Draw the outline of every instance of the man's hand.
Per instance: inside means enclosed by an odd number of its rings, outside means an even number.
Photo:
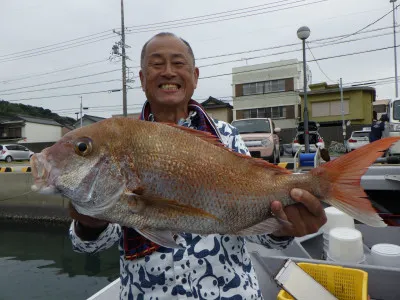
[[[277,201],[272,202],[271,209],[276,218],[290,222],[287,224],[282,221],[282,228],[279,230],[273,233],[273,235],[278,237],[289,236],[299,237],[317,232],[321,226],[325,224],[327,220],[323,207],[320,200],[308,192],[307,191],[295,188],[291,190],[291,196],[295,201],[300,202],[293,205],[290,205],[283,208],[281,203]]]

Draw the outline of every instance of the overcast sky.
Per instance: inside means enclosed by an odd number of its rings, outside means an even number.
[[[378,99],[392,98],[395,94],[394,74],[393,26],[392,4],[387,0],[209,0],[196,1],[178,0],[161,1],[151,0],[141,1],[125,0],[125,25],[128,29],[125,42],[131,47],[126,51],[130,59],[127,63],[134,82],[129,83],[128,98],[128,113],[138,111],[145,100],[138,78],[140,49],[151,36],[161,31],[170,31],[184,38],[192,45],[200,71],[200,77],[228,74],[223,76],[201,79],[193,98],[202,102],[210,96],[228,100],[231,94],[232,67],[296,58],[302,60],[301,42],[296,35],[298,27],[305,25],[312,30],[308,40],[312,54],[307,49],[307,60],[327,58],[317,63],[309,61],[313,83],[324,81],[331,83],[337,82],[342,76],[344,85],[360,82],[374,81]],[[121,88],[121,60],[109,60],[111,47],[121,38],[111,30],[120,28],[120,0],[71,0],[67,1],[51,0],[0,0],[0,99],[47,108],[61,115],[75,117],[79,109],[81,93],[84,105],[91,108],[84,113],[105,117],[122,113],[122,92],[101,92]],[[358,34],[343,38],[334,37],[354,33],[386,14],[390,14]],[[364,51],[370,52],[348,56],[332,57]],[[261,51],[253,51],[272,47],[277,48]],[[389,77],[389,81],[375,81]],[[370,51],[388,47],[386,50]],[[222,62],[228,63],[207,66]],[[238,52],[242,54],[226,55]]]

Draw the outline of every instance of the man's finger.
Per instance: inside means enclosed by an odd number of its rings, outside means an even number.
[[[276,217],[278,219],[285,220],[283,221],[288,221],[288,219],[283,209],[283,208],[282,204],[278,201],[273,201],[271,204],[271,211],[275,218]]]
[[[292,189],[290,194],[293,199],[301,203],[306,206],[307,209],[314,215],[318,217],[324,214],[323,206],[322,205],[320,200],[307,191],[295,188],[293,189]]]

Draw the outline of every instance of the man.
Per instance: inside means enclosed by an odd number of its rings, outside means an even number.
[[[369,141],[370,143],[380,139],[382,138],[382,135],[385,129],[385,123],[382,119],[378,121],[377,118],[377,112],[375,111],[373,111],[373,118],[370,131],[369,137]]]
[[[274,201],[271,209],[277,218],[290,221],[284,223],[282,228],[270,235],[251,236],[244,238],[235,236],[207,235],[208,236],[186,233],[181,233],[176,236],[176,242],[184,249],[172,249],[161,247],[139,235],[134,229],[123,227],[80,215],[71,206],[71,216],[79,222],[73,221],[70,228],[70,235],[75,251],[93,253],[110,247],[119,240],[121,275],[121,284],[120,299],[184,299],[189,298],[262,299],[258,281],[245,245],[246,239],[276,249],[286,248],[294,237],[316,232],[326,221],[326,216],[319,200],[305,191],[296,189],[291,192],[293,199],[302,202],[283,209],[279,201]],[[195,59],[190,44],[171,33],[160,33],[149,40],[142,49],[140,79],[147,98],[140,119],[156,122],[172,122],[188,127],[210,132],[220,139],[222,143],[235,151],[250,155],[238,133],[237,129],[224,122],[212,120],[196,102],[191,99],[198,82],[199,69],[195,67]],[[290,226],[290,222],[296,226]]]

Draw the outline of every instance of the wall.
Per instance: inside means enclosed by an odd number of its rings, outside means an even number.
[[[343,100],[349,100],[349,113],[344,116],[345,121],[351,120],[354,125],[360,125],[362,124],[367,125],[371,124],[372,116],[372,105],[373,97],[372,93],[368,91],[364,91],[360,90],[356,91],[344,91],[343,96]],[[341,121],[342,119],[341,115],[318,117],[313,117],[312,104],[313,103],[329,101],[340,101],[340,92],[331,92],[333,93],[317,94],[309,94],[307,98],[308,100],[308,107],[310,119],[311,120],[322,123],[323,122]],[[301,107],[302,118],[303,120],[304,104],[303,98],[302,96]]]
[[[222,108],[216,108],[208,109],[210,108],[205,108],[206,111],[212,118],[230,123],[232,122],[233,118],[233,114],[232,109]]]
[[[33,183],[33,176],[29,173],[0,173],[0,217],[26,219],[60,220],[69,220],[67,207],[68,207],[69,200],[58,195],[44,195],[33,192],[32,193],[30,188]]]
[[[22,136],[26,137],[26,140],[24,140],[24,143],[30,143],[49,142],[53,142],[57,141],[61,138],[62,134],[62,126],[47,125],[34,123],[26,122],[25,126],[22,129]]]

